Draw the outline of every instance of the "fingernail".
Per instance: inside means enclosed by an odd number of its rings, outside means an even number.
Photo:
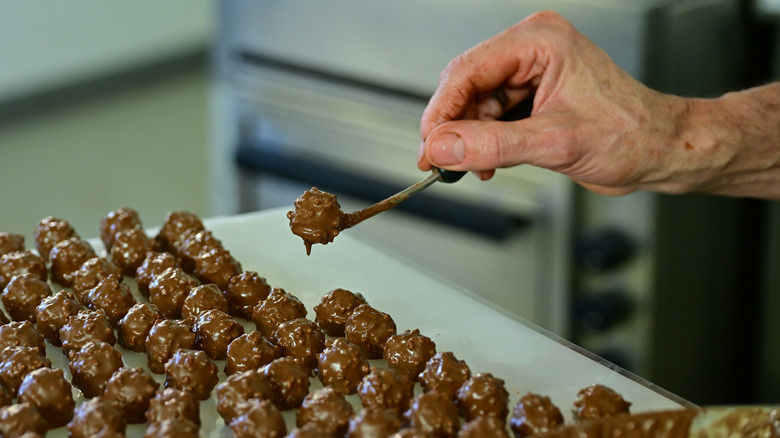
[[[429,155],[434,165],[445,166],[461,163],[465,157],[465,145],[461,137],[455,134],[447,133],[436,137],[429,148]]]
[[[422,161],[423,155],[424,157],[425,145],[424,140],[421,140],[420,145],[418,151],[417,161],[418,163]]]

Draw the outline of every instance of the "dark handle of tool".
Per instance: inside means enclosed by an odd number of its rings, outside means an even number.
[[[460,171],[454,171],[432,167],[439,175],[439,181],[446,183],[453,183],[458,181],[468,172]]]

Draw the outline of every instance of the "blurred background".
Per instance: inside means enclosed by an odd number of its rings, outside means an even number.
[[[205,217],[288,206],[311,185],[336,193],[347,212],[383,198],[422,178],[415,165],[419,117],[447,60],[536,11],[548,8],[562,13],[633,76],[657,90],[689,96],[709,97],[772,80],[780,76],[780,1],[738,0],[632,1],[607,0],[375,1],[316,1],[74,0],[53,3],[0,1],[0,230],[24,234],[31,248],[33,226],[49,214],[68,220],[83,237],[97,237],[100,217],[121,206],[135,207],[148,227],[160,226],[168,210],[187,210]],[[436,186],[400,209],[380,215],[349,232],[576,343],[690,401],[701,404],[777,402],[780,398],[780,274],[780,209],[772,202],[693,195],[673,196],[639,193],[613,199],[586,193],[561,176],[534,168],[507,169],[485,184],[469,176],[453,186]],[[519,107],[506,117],[522,117],[527,108]]]

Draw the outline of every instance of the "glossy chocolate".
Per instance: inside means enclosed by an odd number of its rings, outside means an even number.
[[[102,310],[91,311],[89,310],[82,310],[75,315],[71,316],[66,324],[60,329],[59,333],[63,351],[67,356],[70,351],[79,350],[83,345],[92,340],[97,340],[105,342],[112,346],[116,344],[116,337],[108,319]]]
[[[416,395],[404,413],[405,422],[412,427],[431,436],[454,438],[459,430],[460,424],[460,420],[458,410],[453,400],[446,394],[433,390]]]
[[[218,248],[222,248],[222,242],[213,236],[212,232],[207,230],[192,230],[182,235],[179,246],[176,249],[176,254],[183,269],[188,272],[194,272],[197,258],[202,254],[211,249]]]
[[[4,288],[15,276],[26,274],[31,274],[43,281],[47,281],[48,275],[45,260],[40,256],[35,254],[29,250],[17,252],[11,252],[0,256],[0,288]]]
[[[35,310],[42,300],[52,295],[52,291],[48,284],[33,274],[25,274],[14,277],[3,289],[0,297],[5,308],[11,318],[16,321],[27,320],[36,323],[36,315]]]
[[[456,394],[456,402],[462,416],[468,421],[481,416],[493,416],[505,424],[508,411],[508,400],[509,396],[508,392],[505,388],[503,380],[494,376],[490,373],[479,373],[473,375],[459,388]]]
[[[194,348],[196,336],[192,329],[191,322],[186,320],[173,320],[163,319],[155,322],[149,332],[146,339],[145,346],[147,354],[147,363],[152,373],[161,374],[165,372],[165,365],[177,350],[182,349],[190,349]]]
[[[116,234],[122,231],[136,229],[142,229],[142,223],[139,215],[137,211],[128,207],[121,207],[110,212],[100,220],[100,237],[107,251],[111,250],[114,240]]]
[[[390,336],[385,344],[383,355],[389,366],[415,383],[419,378],[419,374],[423,371],[428,360],[436,354],[436,345],[430,338],[420,333],[418,329],[414,329]]]
[[[230,281],[234,276],[238,275],[243,271],[240,263],[232,256],[228,250],[221,248],[211,248],[199,255],[195,260],[194,275],[204,284],[212,283],[217,285],[222,290],[227,289]]]
[[[114,275],[110,275],[100,280],[96,286],[88,291],[86,295],[86,303],[87,307],[93,310],[102,310],[108,319],[112,327],[116,327],[118,323],[127,313],[132,306],[137,303],[128,285],[122,282],[122,278]]]
[[[264,277],[253,271],[244,271],[230,279],[227,287],[224,291],[224,295],[227,301],[228,313],[234,316],[246,319],[248,320],[252,318],[252,311],[254,307],[267,298],[272,289]]]
[[[51,368],[51,361],[42,354],[36,347],[22,346],[15,347],[5,347],[0,354],[0,382],[14,399],[17,396],[19,387],[24,377],[32,371],[36,369],[46,367]]]
[[[117,331],[119,344],[124,348],[137,352],[146,352],[146,338],[154,323],[164,318],[155,305],[139,302],[130,308],[123,318],[118,323],[118,329]]]
[[[82,264],[74,274],[73,287],[73,291],[81,304],[85,305],[87,301],[87,295],[88,291],[97,286],[100,281],[110,275],[114,275],[121,278],[122,274],[121,270],[108,260],[101,257],[93,257]]]
[[[318,376],[323,385],[333,387],[347,394],[353,394],[357,391],[357,387],[363,378],[371,371],[368,360],[360,349],[343,338],[338,338],[334,340],[326,342],[326,349],[318,355]]]
[[[457,391],[471,376],[470,368],[464,361],[458,360],[452,352],[438,353],[429,359],[419,377],[420,383],[424,390],[436,390],[439,392],[447,394],[454,399]]]
[[[142,264],[147,253],[153,250],[153,242],[141,228],[134,228],[121,231],[115,234],[113,244],[109,253],[109,257],[113,264],[119,268],[125,276],[134,276],[138,267]]]
[[[204,351],[212,360],[224,360],[227,355],[227,350],[232,341],[244,334],[244,327],[221,310],[209,310],[199,314],[195,321],[193,328],[196,335],[196,348]]]
[[[187,391],[191,393],[199,400],[206,400],[218,382],[218,368],[205,352],[199,350],[183,349],[177,349],[164,366],[165,372],[165,380],[164,384],[166,388],[173,388]]]
[[[200,284],[197,280],[185,272],[180,268],[168,268],[153,279],[149,285],[149,294],[150,302],[158,307],[162,315],[166,318],[172,319],[181,318],[181,312],[184,301],[189,294],[191,290]]]
[[[621,395],[610,388],[599,384],[595,384],[580,390],[574,403],[573,418],[578,421],[587,420],[595,420],[621,414],[629,413],[631,403],[624,400]]]
[[[175,256],[167,252],[148,252],[136,271],[135,276],[139,292],[145,296],[149,297],[149,286],[153,279],[169,268],[178,268],[179,264]]]
[[[464,424],[461,428],[456,438],[483,438],[487,437],[496,438],[510,438],[510,436],[506,429],[505,423],[496,417],[490,416],[480,416]]]
[[[11,252],[24,251],[25,249],[24,236],[19,234],[15,234],[6,232],[0,232],[0,256]]]
[[[205,284],[194,287],[183,301],[182,310],[182,316],[185,318],[191,317],[196,318],[202,312],[210,310],[217,310],[223,312],[227,312],[227,305],[226,300],[219,288],[214,284]]]
[[[146,422],[145,413],[149,406],[150,401],[157,393],[159,386],[155,379],[138,366],[134,368],[122,368],[114,372],[106,384],[103,394],[104,398],[113,402],[123,413],[128,423],[132,424]]]
[[[199,429],[198,425],[189,420],[183,419],[168,419],[158,422],[149,423],[146,428],[144,438],[199,438]]]
[[[75,237],[61,241],[56,244],[49,253],[49,267],[52,279],[61,285],[67,287],[73,286],[76,273],[83,263],[97,255],[91,245],[85,240]]]
[[[552,403],[549,397],[531,393],[526,393],[517,403],[514,407],[512,416],[510,420],[510,427],[516,438],[548,433],[557,427],[563,424],[564,420],[560,410]]]
[[[344,215],[336,195],[321,191],[313,187],[295,200],[293,210],[287,213],[291,229],[294,234],[302,238],[306,249],[307,255],[311,253],[312,244],[329,244],[338,235],[341,229],[341,220]]]
[[[300,366],[293,358],[281,357],[264,366],[261,370],[272,389],[273,393],[273,401],[277,408],[281,410],[288,410],[298,407],[309,392],[309,373]]]
[[[45,356],[46,352],[44,338],[38,332],[30,321],[14,321],[0,326],[0,351],[4,350],[8,347],[24,346],[37,348],[41,355]]]
[[[304,305],[298,298],[275,286],[271,291],[266,299],[253,308],[252,319],[256,326],[257,330],[267,337],[271,337],[278,326],[284,322],[298,318],[306,317],[307,311]]]
[[[345,438],[364,438],[389,437],[400,430],[401,424],[400,420],[393,410],[386,409],[378,407],[367,407],[359,411],[350,421]]]
[[[117,408],[112,402],[101,397],[96,397],[81,404],[75,411],[72,419],[67,425],[68,434],[69,438],[92,438],[97,436],[108,437],[119,437],[124,436],[127,423],[122,411]]]
[[[323,436],[343,436],[346,432],[349,425],[349,421],[354,414],[354,410],[352,406],[342,393],[331,387],[326,387],[309,393],[304,399],[296,414],[296,422],[297,426],[302,426],[305,424],[314,424],[323,432]]]
[[[78,235],[69,223],[65,220],[50,216],[42,219],[35,225],[34,233],[35,245],[39,255],[45,260],[48,260],[49,253],[56,244],[64,240],[74,237],[78,237]]]
[[[297,318],[280,324],[274,333],[271,339],[273,343],[281,347],[285,356],[293,358],[297,362],[306,370],[311,370],[315,368],[317,364],[317,355],[325,349],[325,336],[320,330],[316,323],[305,318]]]
[[[19,388],[18,395],[18,403],[28,403],[44,414],[45,422],[50,429],[63,426],[71,420],[75,406],[75,402],[72,396],[72,388],[70,383],[65,379],[63,370],[44,367],[32,371],[25,376]]]
[[[363,304],[355,308],[352,313],[347,319],[345,325],[345,336],[347,340],[361,348],[368,359],[379,359],[383,357],[384,347],[385,343],[392,335],[396,334],[396,325],[391,316],[374,308],[367,304]]]
[[[177,249],[181,242],[183,236],[189,232],[203,230],[204,226],[199,217],[193,213],[182,211],[174,211],[168,213],[156,237],[156,239],[162,249],[173,254],[177,254]]]
[[[313,307],[316,314],[316,321],[323,332],[329,336],[338,337],[342,337],[345,335],[344,328],[347,319],[355,308],[362,304],[367,304],[365,298],[359,293],[354,293],[348,290],[339,288],[331,291],[324,295],[318,304]]]
[[[244,409],[242,414],[234,417],[229,426],[236,438],[283,438],[287,432],[286,425],[281,413],[270,401],[266,400],[253,399],[247,402],[248,407]]]
[[[400,418],[408,407],[413,396],[414,384],[404,376],[390,369],[372,367],[370,373],[366,375],[358,385],[357,390],[361,402],[364,407],[377,407],[391,410]]]
[[[172,388],[167,388],[157,393],[149,402],[149,406],[145,415],[148,423],[160,422],[167,420],[188,420],[199,426],[201,424],[200,417],[200,404],[193,394],[188,392]]]
[[[71,383],[80,390],[86,398],[92,398],[103,394],[108,381],[115,372],[124,366],[122,354],[106,342],[94,340],[86,343],[78,350],[71,351],[68,356],[71,376]]]
[[[265,365],[282,356],[282,349],[278,346],[272,343],[258,331],[252,331],[252,332],[244,334],[233,340],[228,346],[226,354],[226,360],[225,371],[226,375],[230,375],[250,370],[255,370]]]
[[[264,374],[260,371],[254,369],[231,375],[217,386],[216,390],[217,400],[217,411],[227,425],[235,417],[241,413],[238,406],[252,399],[273,399],[273,391]]]
[[[72,292],[62,291],[54,295],[44,298],[36,308],[35,312],[38,332],[51,344],[57,346],[61,345],[59,334],[60,329],[67,323],[70,317],[77,314],[82,309]]]
[[[0,409],[0,436],[7,438],[15,438],[33,436],[30,434],[37,434],[44,437],[48,429],[46,423],[42,415],[36,408],[28,403],[21,403],[19,404],[4,406]]]

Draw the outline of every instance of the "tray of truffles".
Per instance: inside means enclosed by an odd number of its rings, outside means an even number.
[[[93,230],[75,230],[64,218],[46,217],[26,231],[0,230],[0,436],[139,437],[519,437],[540,434],[592,420],[635,412],[651,412],[691,407],[685,401],[577,349],[550,334],[499,309],[360,240],[344,235],[339,242],[306,257],[282,209],[204,220],[191,213],[176,210],[152,222],[142,222],[138,212],[124,206],[96,219]]]

